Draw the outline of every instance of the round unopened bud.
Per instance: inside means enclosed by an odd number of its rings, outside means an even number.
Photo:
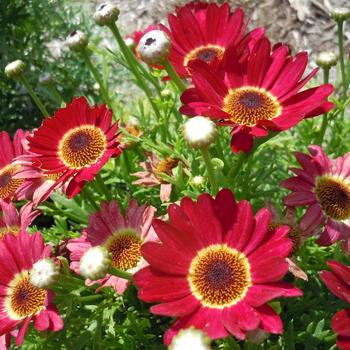
[[[48,85],[52,82],[51,75],[51,74],[47,72],[43,72],[45,73],[40,74],[39,79],[39,83],[43,85]]]
[[[118,8],[114,5],[110,3],[102,3],[97,7],[95,12],[94,17],[96,24],[102,26],[111,24],[117,21],[120,12]]]
[[[96,81],[93,86],[93,90],[95,91],[99,91],[100,90],[100,86]]]
[[[192,146],[196,148],[206,148],[212,143],[215,138],[217,133],[216,126],[214,122],[208,118],[200,116],[195,116],[197,117],[190,118],[184,125],[183,129],[184,137],[187,143]]]
[[[129,37],[127,37],[126,39],[125,37],[125,41],[124,39],[126,45],[132,50],[135,48],[136,44],[133,38]]]
[[[203,187],[205,183],[205,178],[203,176],[197,175],[198,176],[194,176],[191,181],[194,186],[197,187]]]
[[[316,58],[316,64],[321,67],[324,68],[329,68],[336,65],[338,60],[338,55],[332,52],[321,52]]]
[[[4,71],[6,76],[10,78],[16,78],[20,76],[24,71],[26,65],[25,64],[22,60],[16,60],[6,65],[6,66]]]
[[[165,89],[161,91],[161,96],[164,98],[169,99],[172,95],[171,90],[167,89]]]
[[[151,30],[144,35],[140,40],[138,47],[138,51],[142,60],[146,63],[150,65],[154,65],[161,64],[164,60],[168,58],[172,46],[171,41],[167,34],[163,31],[159,30]]]
[[[49,288],[56,280],[59,274],[59,270],[57,266],[52,259],[47,258],[43,259],[37,261],[33,266],[29,273],[30,279],[31,284],[38,288]]]
[[[168,350],[185,350],[189,349],[194,350],[210,350],[210,340],[205,333],[192,327],[187,329],[183,329],[174,337],[170,346]]]
[[[331,17],[336,21],[345,21],[349,19],[350,19],[350,8],[333,8],[331,12]]]
[[[127,123],[128,126],[133,127],[140,127],[140,123],[139,119],[133,116],[129,116]]]
[[[87,250],[84,254],[80,260],[80,272],[82,276],[89,279],[94,280],[100,279],[105,277],[111,265],[110,255],[108,251],[105,247],[101,246],[96,246]]]
[[[66,43],[68,47],[71,51],[77,51],[75,52],[83,51],[86,47],[88,45],[88,41],[87,37],[84,33],[79,30],[75,30],[69,34],[66,40]]]

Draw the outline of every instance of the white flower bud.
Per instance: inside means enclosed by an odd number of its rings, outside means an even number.
[[[26,65],[25,64],[22,60],[16,60],[6,65],[4,72],[5,70],[5,75],[10,78],[16,78],[20,76],[24,71]]]
[[[128,120],[127,121],[127,125],[131,127],[135,127],[138,128],[140,127],[140,123],[139,119],[133,116],[129,116]]]
[[[178,334],[174,337],[170,346],[168,350],[188,350],[186,349],[195,350],[210,350],[210,341],[206,334],[201,331],[191,327],[192,328],[184,329],[180,330]]]
[[[82,276],[89,279],[94,280],[100,279],[105,277],[111,265],[110,255],[108,251],[105,247],[101,246],[96,246],[87,250],[84,254],[80,260],[80,272]]]
[[[336,21],[345,21],[349,19],[350,19],[350,8],[333,8],[331,12],[331,17]]]
[[[42,73],[39,77],[39,83],[43,85],[47,85],[51,83],[52,82],[51,78],[51,74],[47,72]]]
[[[83,51],[86,47],[88,43],[88,41],[87,37],[84,33],[79,30],[75,30],[69,34],[66,40],[66,43],[68,47],[71,51],[77,51],[75,52]]]
[[[49,288],[55,281],[59,274],[59,270],[57,266],[52,259],[47,258],[43,259],[37,261],[33,266],[29,273],[30,277],[30,281],[32,285],[36,286],[38,288]]]
[[[194,176],[191,181],[194,186],[197,187],[203,187],[205,183],[205,180],[203,176],[197,175],[198,176]]]
[[[114,5],[110,3],[101,3],[97,8],[95,12],[94,17],[96,24],[102,26],[111,24],[117,21],[120,12],[118,8]]]
[[[195,117],[191,118],[184,124],[183,131],[184,137],[187,143],[192,146],[196,148],[206,148],[212,143],[215,138],[217,133],[216,126],[214,122],[208,118],[200,116]]]
[[[142,60],[146,63],[150,65],[154,65],[161,64],[169,56],[172,44],[170,39],[166,33],[160,30],[151,30],[144,35],[141,39],[138,45],[138,51]]]
[[[165,89],[161,91],[161,96],[166,99],[170,98],[172,96],[172,92],[168,89]]]
[[[316,58],[316,64],[321,67],[324,68],[329,68],[336,65],[338,60],[338,55],[332,52],[321,52]]]

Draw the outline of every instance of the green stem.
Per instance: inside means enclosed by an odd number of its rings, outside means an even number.
[[[328,113],[325,113],[323,116],[322,122],[319,134],[317,135],[316,144],[321,145],[322,145],[325,134],[327,128],[328,122]],[[323,69],[324,78],[324,82],[326,85],[329,81],[329,74],[330,68],[328,67]]]
[[[63,98],[58,91],[54,86],[53,84],[49,84],[48,86],[47,84],[47,89],[48,89],[50,93],[58,103],[62,106],[65,102]]]
[[[100,90],[103,98],[106,103],[111,107],[111,103],[108,92],[105,86],[99,73],[93,64],[92,64],[89,53],[87,50],[83,50],[81,54],[84,59],[87,66],[96,81],[99,85]]]
[[[112,267],[111,267],[109,271],[110,274],[121,278],[126,279],[131,281],[133,276],[131,273],[125,271]]]
[[[230,178],[234,179],[237,175],[241,168],[244,162],[248,156],[248,154],[241,151],[240,151],[237,156],[237,159],[235,165],[230,174]]]
[[[210,183],[211,183],[211,189],[213,194],[216,194],[218,191],[218,186],[215,175],[214,170],[209,153],[208,149],[206,148],[202,148],[201,151],[203,158],[204,162],[206,166],[207,171]]]
[[[107,201],[111,201],[111,196],[110,192],[104,182],[102,177],[100,173],[98,173],[95,177],[97,184],[100,189],[105,196],[107,200]]]
[[[337,23],[339,53],[339,57],[341,73],[342,77],[342,87],[343,91],[342,96],[344,100],[345,100],[347,96],[346,79],[345,63],[344,58],[344,21],[340,19]]]
[[[98,212],[99,208],[99,207],[94,198],[93,195],[88,187],[84,186],[82,190],[81,191],[82,196],[89,202],[93,209],[97,210]]]
[[[169,76],[178,89],[181,93],[186,90],[187,87],[186,86],[182,79],[179,76],[167,58],[162,64],[167,72]]]
[[[35,103],[45,118],[49,116],[49,114],[45,107],[42,103],[39,98],[31,87],[28,81],[23,74],[19,77],[19,79],[25,87]]]
[[[158,107],[154,101],[150,88],[148,87],[139,71],[135,62],[136,58],[135,58],[130,50],[126,45],[115,23],[109,25],[109,26],[117,41],[121,51],[125,59],[129,65],[131,71],[135,77],[139,85],[145,93],[159,121],[161,119],[161,115]]]
[[[78,301],[81,303],[89,303],[89,302],[98,300],[104,297],[100,294],[96,294],[98,295],[92,295],[80,297],[79,296]]]

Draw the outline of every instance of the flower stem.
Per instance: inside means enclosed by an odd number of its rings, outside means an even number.
[[[113,267],[111,267],[109,271],[110,274],[121,278],[126,279],[131,281],[133,276],[132,274],[126,271],[121,270]]]
[[[167,59],[162,63],[169,76],[173,82],[181,93],[186,90],[187,87],[186,86],[182,79],[179,76],[173,67],[168,59]]]
[[[23,74],[21,75],[20,75],[19,79],[25,87],[35,103],[45,118],[49,116],[49,114],[45,107],[30,85],[28,81]]]
[[[213,165],[211,161],[211,160],[208,149],[206,148],[202,148],[201,151],[203,158],[204,162],[206,166],[207,171],[210,183],[211,183],[211,189],[213,194],[216,194],[218,191],[218,185],[215,176]]]
[[[104,182],[102,177],[100,173],[98,173],[95,177],[97,185],[100,190],[105,196],[107,201],[111,201],[111,196],[110,192]]]
[[[102,97],[104,101],[105,102],[112,108],[111,103],[108,92],[105,86],[99,73],[93,64],[92,64],[89,53],[87,50],[83,50],[81,54],[84,59],[87,66],[96,81],[99,85]]]
[[[346,76],[345,66],[344,57],[344,21],[342,20],[338,20],[337,23],[338,40],[339,52],[339,56],[340,66],[342,78],[342,87],[343,91],[342,96],[345,101],[347,95]]]
[[[325,113],[323,116],[321,127],[316,139],[316,144],[321,145],[322,145],[325,133],[327,128],[328,122],[328,113]],[[323,69],[324,78],[324,82],[326,85],[329,81],[329,73],[330,69],[331,68],[327,67]]]
[[[81,191],[81,193],[84,199],[86,199],[90,204],[92,208],[98,211],[99,209],[99,207],[94,198],[92,193],[91,193],[90,189],[89,189],[85,186],[84,186]]]
[[[161,119],[161,115],[158,107],[154,101],[151,90],[150,89],[145,82],[137,67],[137,61],[135,64],[135,58],[130,50],[125,43],[115,23],[109,25],[110,29],[114,35],[118,43],[120,49],[123,55],[129,66],[131,71],[135,77],[139,85],[145,93],[159,121]]]
[[[48,89],[50,93],[54,98],[57,102],[58,103],[59,103],[62,107],[65,102],[63,98],[53,84],[49,83],[51,84],[47,85],[47,89]]]

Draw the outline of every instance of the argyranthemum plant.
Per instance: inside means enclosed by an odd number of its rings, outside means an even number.
[[[117,123],[112,123],[112,111],[107,109],[106,105],[90,107],[87,100],[83,97],[73,99],[71,104],[67,103],[66,107],[58,110],[52,118],[46,118],[38,129],[34,131],[32,135],[28,136],[29,146],[29,151],[33,153],[32,158],[32,162],[43,170],[45,174],[62,174],[56,181],[52,187],[56,187],[57,184],[69,182],[66,192],[69,198],[80,192],[86,181],[92,181],[94,177],[108,160],[119,155],[121,151],[118,146],[117,137],[118,127]]]
[[[183,114],[190,116],[203,115],[215,120],[219,125],[232,126],[232,134],[231,147],[234,152],[242,151],[247,152],[252,148],[255,137],[267,136],[270,131],[281,131],[289,129],[305,118],[313,117],[326,112],[333,107],[332,103],[327,101],[328,96],[333,92],[333,86],[329,84],[319,86],[299,92],[316,73],[317,68],[304,78],[302,78],[308,62],[308,56],[306,52],[299,53],[293,57],[288,55],[289,49],[285,44],[272,51],[270,41],[264,36],[255,45],[246,61],[240,62],[237,53],[234,49],[227,50],[221,65],[216,71],[204,62],[198,60],[191,65],[193,69],[192,79],[195,86],[185,91],[181,98],[183,105],[180,110]]]
[[[327,264],[333,271],[321,271],[320,276],[322,280],[333,294],[347,303],[350,304],[350,268],[338,262],[334,261],[328,261]],[[333,316],[332,321],[332,327],[333,331],[337,334],[337,346],[342,350],[346,350],[350,349],[350,309],[346,309],[339,311]]]
[[[169,208],[169,223],[155,219],[153,225],[161,243],[151,242],[145,243],[141,249],[143,256],[150,266],[143,269],[134,276],[135,282],[140,289],[138,295],[143,301],[160,304],[150,307],[153,314],[179,318],[165,334],[164,342],[168,345],[180,329],[192,326],[205,331],[211,339],[223,338],[231,334],[240,339],[245,339],[247,331],[261,328],[269,333],[282,333],[282,323],[279,317],[267,303],[277,297],[286,297],[301,296],[302,292],[296,287],[281,281],[289,269],[286,259],[292,248],[292,242],[287,237],[289,227],[283,226],[273,231],[269,230],[271,214],[267,209],[262,209],[254,216],[251,205],[246,201],[236,202],[231,191],[224,189],[218,193],[215,199],[207,194],[200,195],[196,204],[189,198],[182,199],[180,205],[172,204]]]
[[[155,213],[155,208],[144,205],[139,206],[135,200],[131,200],[126,210],[125,215],[121,214],[119,206],[116,201],[102,204],[101,211],[92,214],[89,218],[89,224],[81,238],[69,240],[67,247],[71,253],[71,268],[79,274],[79,261],[86,251],[91,247],[98,246],[102,246],[106,248],[110,254],[111,264],[113,268],[128,272],[132,274],[148,264],[141,256],[141,249],[142,245],[149,241],[157,241],[158,239],[151,227],[151,223]],[[109,274],[105,277],[94,282],[88,281],[88,283],[98,283],[103,287],[112,286],[118,293],[122,294],[127,288],[129,281],[125,279]],[[91,260],[91,264],[95,263]]]
[[[249,47],[252,47],[254,42],[264,34],[264,28],[258,28],[247,34],[245,32],[247,23],[244,23],[244,11],[240,8],[232,11],[228,2],[218,6],[216,3],[193,2],[182,7],[177,7],[175,14],[168,14],[168,21],[170,29],[162,25],[159,26],[170,36],[172,43],[172,50],[169,59],[178,74],[182,77],[186,77],[191,76],[191,69],[189,65],[192,61],[198,59],[214,66],[218,64],[222,59],[226,50],[230,46],[234,47],[238,55],[242,58],[249,52]]]
[[[308,206],[300,224],[301,228],[310,231],[316,231],[315,233],[320,235],[318,242],[321,245],[329,245],[338,240],[348,241],[350,234],[350,226],[349,222],[350,214],[350,173],[347,164],[350,154],[339,157],[334,161],[329,159],[321,147],[317,146],[309,146],[310,155],[304,154],[299,152],[295,152],[295,156],[302,168],[290,168],[296,176],[283,181],[281,186],[293,191],[284,200],[285,204],[289,206]]]
[[[57,331],[63,328],[63,322],[56,308],[52,302],[54,295],[52,291],[48,289],[38,288],[31,283],[29,271],[38,260],[49,257],[51,249],[51,246],[46,246],[40,233],[36,233],[31,235],[24,231],[15,236],[11,234],[6,234],[0,242],[0,336],[7,334],[18,327],[20,327],[16,339],[16,344],[19,345],[23,343],[27,328],[32,320],[34,321],[34,326],[37,330],[42,331],[50,330]]]

